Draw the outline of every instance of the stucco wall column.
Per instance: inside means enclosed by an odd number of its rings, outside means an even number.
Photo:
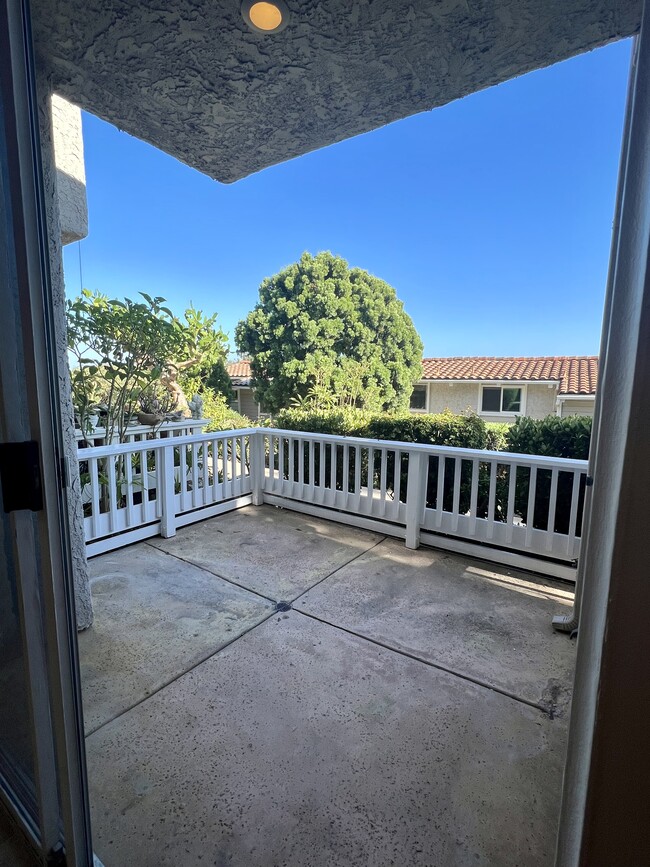
[[[43,76],[39,75],[37,81],[38,110],[49,252],[58,373],[59,392],[62,411],[63,436],[70,469],[70,480],[68,493],[69,517],[77,622],[78,629],[84,629],[92,625],[93,615],[85,546],[81,490],[76,455],[77,449],[75,437],[71,390],[67,353],[64,280],[57,186],[57,174],[53,143],[51,103],[51,88]]]

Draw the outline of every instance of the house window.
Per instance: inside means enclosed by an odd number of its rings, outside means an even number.
[[[230,409],[234,411],[239,412],[240,401],[239,398],[239,389],[233,389],[234,393],[234,397],[230,401],[229,405]]]
[[[481,412],[498,414],[502,413],[507,414],[516,414],[522,412],[522,389],[519,387],[483,387],[482,391],[481,406]]]
[[[410,409],[415,410],[425,410],[426,408],[427,385],[415,385],[410,399]]]

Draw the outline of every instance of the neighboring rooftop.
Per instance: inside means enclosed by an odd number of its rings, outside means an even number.
[[[239,360],[241,361],[231,362],[227,364],[227,371],[232,381],[234,386],[246,386],[250,385],[251,375],[251,366],[249,360]]]
[[[423,359],[423,380],[492,380],[497,381],[508,380],[526,382],[559,382],[559,394],[595,394],[598,374],[598,356],[562,356],[560,357],[465,357],[427,358]]]
[[[559,357],[456,357],[423,359],[423,380],[492,380],[497,381],[508,380],[526,382],[559,382],[559,394],[595,394],[598,375],[598,356],[563,356]],[[235,386],[250,386],[251,371],[250,360],[241,360],[227,364],[227,370]]]

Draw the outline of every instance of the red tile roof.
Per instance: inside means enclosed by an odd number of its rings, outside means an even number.
[[[560,394],[594,394],[596,390],[598,371],[598,356],[566,357],[469,357],[427,358],[423,359],[423,380],[471,380],[558,381]]]
[[[423,359],[423,379],[430,380],[532,381],[557,381],[560,385],[559,394],[594,394],[596,390],[598,371],[598,356],[570,356],[566,357],[471,357],[427,358]],[[246,360],[227,364],[228,373],[233,379],[249,381],[251,376],[250,361]],[[248,382],[238,382],[243,385]]]
[[[227,372],[231,377],[242,378],[250,378],[251,374],[250,360],[239,360],[241,361],[232,362],[227,364]]]

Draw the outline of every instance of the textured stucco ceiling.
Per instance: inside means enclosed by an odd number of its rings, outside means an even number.
[[[241,18],[239,0],[32,0],[34,32],[40,62],[46,65],[57,91],[75,103],[221,181],[230,182],[269,165],[464,96],[469,93],[638,31],[642,0],[334,0],[287,0],[292,15],[287,28],[275,36],[250,32]]]

